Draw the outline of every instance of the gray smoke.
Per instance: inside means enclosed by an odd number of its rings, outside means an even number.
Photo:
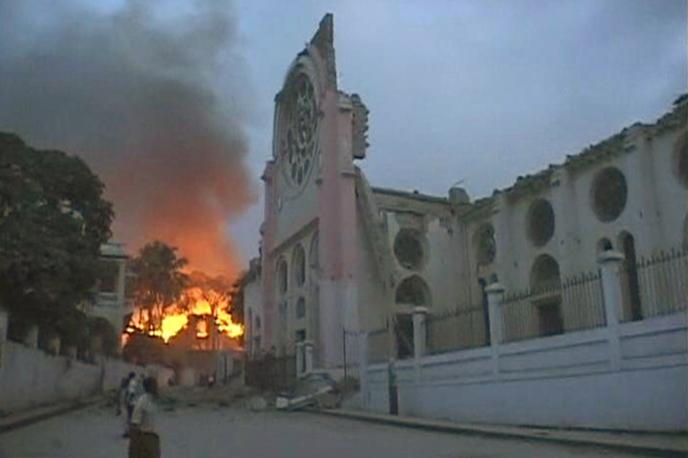
[[[107,195],[116,205],[115,236],[136,246],[155,237],[177,245],[193,266],[212,271],[235,272],[239,260],[225,234],[227,222],[238,216],[254,198],[252,185],[243,162],[247,150],[245,133],[246,113],[250,107],[244,62],[238,51],[237,26],[228,1],[166,1],[125,0],[107,8],[89,7],[83,4],[34,0],[1,0],[0,5],[0,131],[14,131],[34,146],[64,149],[83,156],[107,184]]]

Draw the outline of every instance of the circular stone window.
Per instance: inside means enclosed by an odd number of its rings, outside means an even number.
[[[676,167],[676,172],[678,177],[680,181],[684,187],[688,188],[688,134],[686,134],[678,141],[675,149],[676,153]]]
[[[303,73],[298,73],[292,77],[286,89],[281,109],[279,151],[283,171],[289,184],[294,187],[299,188],[305,183],[314,166],[317,144],[318,112],[314,88],[308,77]]]
[[[537,199],[532,203],[528,212],[527,230],[528,236],[535,246],[543,246],[552,238],[555,228],[555,217],[553,209],[549,201],[542,199]]]
[[[494,235],[494,227],[489,223],[485,223],[478,228],[474,234],[473,238],[478,265],[489,265],[494,261],[496,254],[496,243]]]
[[[625,177],[621,171],[613,167],[609,167],[600,171],[594,179],[592,186],[592,190],[593,210],[600,221],[605,222],[609,222],[618,218],[624,210],[627,200],[628,191]]]
[[[424,259],[424,246],[422,236],[417,230],[411,229],[401,229],[396,236],[393,247],[394,253],[399,263],[405,268],[411,270],[417,270],[422,266]]]

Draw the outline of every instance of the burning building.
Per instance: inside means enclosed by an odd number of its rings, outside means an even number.
[[[161,339],[166,344],[201,350],[219,350],[239,347],[239,339],[243,334],[243,325],[233,321],[229,293],[205,285],[203,286],[191,286],[185,289],[177,301],[169,305],[150,308],[136,306],[124,331],[123,339],[125,345],[133,334],[142,334]]]

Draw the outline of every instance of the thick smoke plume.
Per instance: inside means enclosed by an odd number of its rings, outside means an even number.
[[[98,10],[76,2],[47,2],[40,0],[3,0],[0,4],[0,130],[16,132],[33,146],[65,149],[83,156],[106,182],[107,196],[115,202],[115,237],[129,243],[134,250],[147,240],[160,239],[178,246],[194,267],[215,273],[236,274],[238,256],[226,234],[227,223],[234,218],[253,200],[252,184],[242,161],[248,149],[244,132],[249,104],[246,90],[245,65],[237,49],[237,32],[231,6],[226,1],[167,1],[124,0],[111,7]]]

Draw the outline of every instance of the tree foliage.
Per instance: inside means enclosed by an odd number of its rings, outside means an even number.
[[[52,326],[63,332],[70,333],[84,324],[85,317],[78,310],[78,305],[91,298],[98,271],[99,247],[110,238],[110,226],[113,216],[112,205],[102,197],[104,186],[101,181],[80,158],[59,151],[34,149],[27,146],[17,135],[0,133],[0,303],[11,311],[13,321]]]
[[[155,241],[145,245],[140,251],[137,257],[132,260],[131,266],[136,279],[134,286],[134,297],[136,305],[154,312],[157,312],[177,301],[188,282],[188,276],[181,271],[187,264],[187,260],[177,255],[177,248],[168,245],[160,241]]]

